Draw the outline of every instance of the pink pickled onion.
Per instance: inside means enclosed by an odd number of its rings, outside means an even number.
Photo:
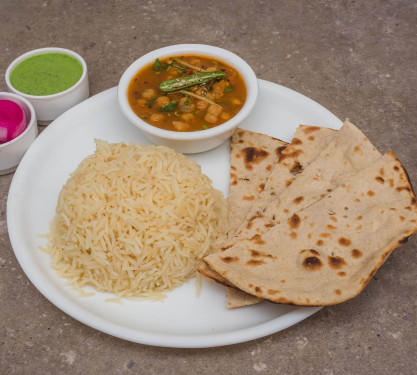
[[[26,124],[26,117],[24,112],[20,106],[16,103],[12,101],[8,100],[0,100],[0,144],[11,141],[18,136],[25,130]]]

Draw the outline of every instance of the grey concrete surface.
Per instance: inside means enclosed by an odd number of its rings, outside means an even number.
[[[226,48],[241,55],[253,68],[259,77],[293,89],[312,98],[342,119],[348,117],[365,132],[382,153],[392,149],[408,170],[412,182],[417,186],[417,107],[416,103],[417,71],[417,3],[411,0],[323,1],[199,1],[135,0],[103,1],[1,0],[0,5],[0,76],[3,77],[9,63],[23,52],[46,46],[58,46],[74,50],[84,56],[89,68],[91,95],[116,86],[123,71],[131,62],[148,51],[168,45],[187,42],[211,44]],[[9,374],[259,374],[415,374],[417,351],[417,237],[410,238],[407,244],[394,252],[360,295],[349,302],[326,308],[296,326],[264,338],[227,347],[192,350],[150,347],[115,338],[88,327],[68,316],[46,300],[28,280],[16,260],[8,237],[6,211],[7,196],[13,174],[0,176],[0,326],[0,374]],[[6,92],[6,84],[1,79],[0,90]]]

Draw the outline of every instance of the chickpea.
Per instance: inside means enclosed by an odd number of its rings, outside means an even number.
[[[222,111],[222,107],[218,105],[212,104],[211,103],[207,110],[207,113],[215,116],[218,117]]]
[[[200,100],[196,102],[196,107],[201,110],[205,110],[208,106],[210,104],[206,101],[204,100]]]
[[[231,117],[229,113],[225,112],[223,112],[220,116],[220,117],[222,120],[226,120],[226,121],[230,119]]]
[[[157,106],[159,106],[161,108],[165,106],[170,104],[170,98],[169,100],[168,96],[161,96],[157,98],[155,102],[156,102]]]
[[[177,121],[173,121],[172,124],[175,128],[176,130],[181,131],[185,131],[189,128],[189,124],[185,123],[186,122]]]
[[[153,122],[157,122],[162,121],[166,119],[166,116],[163,114],[158,113],[154,113],[150,115],[149,120]]]
[[[191,98],[190,98],[187,96],[181,98],[178,105],[178,109],[182,112],[190,112],[194,111],[195,107],[196,106],[192,103],[191,102]]]
[[[195,116],[191,113],[185,113],[181,115],[182,120],[184,120],[186,122],[192,122],[190,121],[194,120]]]
[[[138,100],[137,101],[137,105],[144,106],[146,104],[147,100],[145,99],[140,99]]]
[[[212,114],[208,113],[207,113],[204,118],[205,120],[206,121],[210,123],[216,123],[218,121],[218,117]]]
[[[155,90],[151,88],[147,88],[147,90],[146,88],[142,94],[142,97],[146,99],[150,99],[156,96],[156,92]]]
[[[232,104],[235,105],[240,105],[241,103],[241,101],[239,99],[235,98],[234,97],[231,101]]]

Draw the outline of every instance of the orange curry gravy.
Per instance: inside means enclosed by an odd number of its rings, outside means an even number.
[[[240,73],[223,61],[208,56],[192,55],[183,55],[159,59],[143,68],[134,76],[129,85],[127,94],[129,103],[134,112],[142,119],[152,125],[162,129],[174,131],[196,131],[208,129],[221,124],[235,116],[243,106],[246,99],[247,92],[245,83]],[[158,88],[161,82],[175,78],[187,76],[204,71],[225,71],[226,77],[212,79],[205,83],[184,88],[190,95],[177,91],[165,93]]]

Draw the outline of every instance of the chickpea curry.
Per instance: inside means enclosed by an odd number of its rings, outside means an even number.
[[[152,63],[142,69],[134,76],[129,85],[127,94],[129,103],[134,112],[142,119],[152,125],[162,129],[174,131],[196,131],[208,129],[219,125],[227,121],[236,115],[244,105],[247,92],[245,83],[239,72],[221,60],[206,56],[185,55],[157,59]]]

